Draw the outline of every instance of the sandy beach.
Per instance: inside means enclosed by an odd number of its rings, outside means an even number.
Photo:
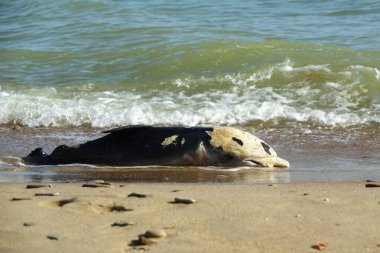
[[[27,189],[27,184],[0,184],[0,225],[0,252],[129,252],[140,251],[163,252],[317,252],[321,250],[328,252],[380,252],[380,188],[368,188],[364,183],[319,183],[275,184],[187,184],[165,183],[114,183],[110,186],[94,188],[84,187],[80,184],[54,184],[50,187]],[[160,238],[143,237],[145,243],[153,243],[149,245],[139,245],[138,237],[148,230],[162,230],[167,235]],[[175,197],[190,198],[197,202],[190,204],[174,203]],[[321,249],[312,248],[320,242]],[[49,193],[56,196],[43,196]],[[133,193],[138,196],[128,196]]]

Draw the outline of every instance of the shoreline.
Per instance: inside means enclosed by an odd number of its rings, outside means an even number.
[[[324,252],[380,252],[380,235],[378,231],[380,224],[380,188],[366,188],[364,182],[324,183],[249,184],[232,183],[228,184],[142,183],[113,183],[111,187],[88,188],[79,183],[54,183],[49,187],[26,189],[27,183],[0,183],[0,209],[2,209],[0,235],[0,251],[11,252],[131,252],[140,250],[158,252],[316,252],[312,245],[321,242],[327,245]],[[148,229],[163,229],[167,234],[166,238],[152,239],[155,243],[151,245],[136,245],[136,239]],[[193,204],[173,204],[175,197],[193,198],[197,202]],[[136,224],[123,227],[111,226],[119,220]],[[128,197],[131,193],[147,194],[147,198]],[[58,193],[58,196],[35,196],[35,194]],[[12,198],[26,198],[26,200],[12,201]]]
[[[234,184],[283,183],[334,182],[362,182],[369,180],[380,181],[379,166],[368,166],[365,168],[355,167],[337,168],[331,167],[327,169],[321,168],[296,168],[284,169],[262,168],[240,167],[194,167],[154,166],[118,167],[83,165],[73,165],[63,166],[26,166],[8,167],[0,168],[0,183],[80,183],[98,179],[100,178],[107,181],[117,183],[173,183]]]

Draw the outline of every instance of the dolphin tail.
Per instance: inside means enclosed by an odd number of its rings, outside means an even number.
[[[45,153],[42,148],[37,148],[31,152],[28,156],[22,158],[23,161],[27,163],[39,165],[48,164],[50,163],[50,156]]]

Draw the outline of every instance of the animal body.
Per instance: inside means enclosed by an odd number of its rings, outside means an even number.
[[[221,165],[245,165],[268,167],[289,167],[289,162],[277,156],[276,152],[265,142],[249,133],[232,127],[180,127],[172,126],[164,127],[137,125],[123,127],[105,131],[106,136],[75,146],[68,146],[64,145],[58,146],[49,156],[40,148],[35,149],[28,156],[23,158],[24,162],[35,164],[66,164],[77,163],[122,166],[155,165],[192,165],[196,166]]]

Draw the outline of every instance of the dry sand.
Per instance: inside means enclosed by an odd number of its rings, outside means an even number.
[[[366,188],[364,183],[317,183],[266,185],[228,184],[169,184],[168,183],[124,184],[124,188],[114,183],[112,188],[86,188],[78,184],[55,184],[50,188],[26,189],[26,184],[0,184],[0,252],[83,252],[137,252],[141,251],[164,252],[319,252],[312,245],[320,241],[327,245],[323,252],[380,252],[380,188]],[[137,246],[132,242],[149,229],[164,229],[167,234],[166,238],[152,239],[157,242],[153,245]],[[196,204],[173,204],[174,197],[184,197],[196,199]],[[111,226],[115,221],[135,222],[135,225],[121,227]],[[153,195],[146,198],[128,197],[133,192]],[[36,193],[54,193],[59,191],[59,196],[35,196]],[[11,201],[18,197],[30,198],[30,200]],[[30,226],[24,226],[24,223],[34,223]]]

